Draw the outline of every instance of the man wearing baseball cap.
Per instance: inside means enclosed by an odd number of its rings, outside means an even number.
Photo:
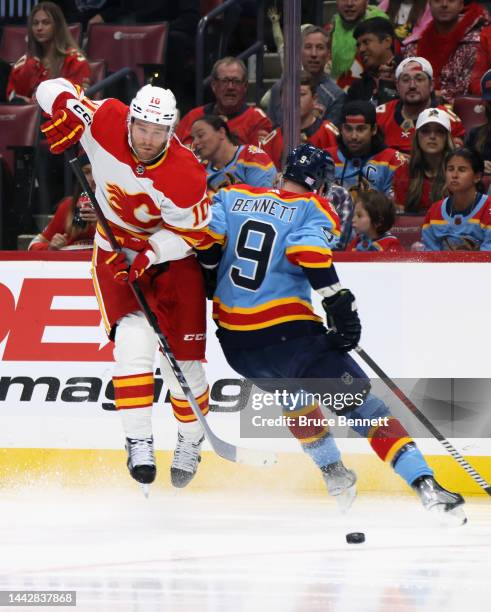
[[[337,184],[350,191],[355,201],[357,191],[374,190],[380,191],[392,198],[393,192],[393,176],[396,168],[405,163],[404,157],[396,150],[386,146],[382,135],[377,127],[375,109],[371,103],[367,101],[358,100],[349,102],[344,106],[337,147],[327,149],[335,163],[335,176]]]
[[[385,141],[388,146],[394,148],[407,155],[410,154],[412,138],[415,130],[415,123],[419,115],[427,108],[436,107],[446,111],[450,117],[452,137],[457,144],[461,144],[465,131],[461,121],[450,108],[443,105],[437,106],[434,95],[433,84],[433,70],[431,65],[424,57],[411,57],[403,60],[396,69],[396,86],[400,99],[391,101],[377,108],[377,124],[383,131],[385,135]]]

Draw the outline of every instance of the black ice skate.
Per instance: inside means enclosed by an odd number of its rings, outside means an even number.
[[[143,485],[144,493],[147,497],[148,493],[148,485],[154,481],[156,476],[156,468],[153,447],[153,437],[145,439],[136,439],[126,438],[126,443],[125,447],[128,455],[127,466],[131,475],[135,480]]]
[[[341,461],[339,461],[323,467],[321,469],[328,491],[329,495],[335,497],[339,508],[342,513],[346,513],[353,503],[356,496],[356,474],[351,470],[347,469]]]
[[[462,507],[465,501],[460,494],[451,492],[445,489],[431,476],[421,476],[413,482],[412,487],[418,495],[425,509],[440,516],[445,524],[454,525],[462,525],[466,523],[467,519]]]
[[[185,487],[192,479],[196,473],[201,458],[200,453],[201,445],[204,439],[204,436],[197,440],[184,436],[178,432],[178,439],[171,467],[171,481],[173,486],[179,488]]]

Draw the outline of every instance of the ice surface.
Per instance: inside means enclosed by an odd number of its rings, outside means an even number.
[[[491,563],[491,501],[481,498],[468,500],[466,507],[469,523],[463,528],[444,528],[435,524],[413,496],[361,496],[347,517],[340,516],[332,500],[322,497],[286,497],[267,492],[244,496],[212,495],[186,490],[170,492],[153,485],[147,501],[136,484],[128,489],[76,490],[37,484],[27,488],[2,489],[0,507],[0,589],[68,589],[77,591],[77,611],[186,612],[421,612],[469,612],[489,610]],[[366,543],[359,545],[346,544],[345,534],[352,531],[365,531]]]

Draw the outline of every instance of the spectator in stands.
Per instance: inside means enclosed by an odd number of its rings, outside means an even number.
[[[453,104],[455,98],[466,94],[469,89],[472,69],[476,58],[481,30],[491,23],[491,18],[488,12],[477,2],[470,2],[464,9],[464,0],[428,0],[433,19],[425,29],[418,40],[406,46],[404,52],[407,57],[417,55],[426,58],[431,64],[433,68],[433,77],[436,94],[444,103]]]
[[[253,145],[241,145],[230,133],[228,123],[218,116],[214,115],[205,115],[194,122],[191,129],[194,150],[202,162],[206,164],[207,182],[211,195],[227,185],[242,183],[258,187],[272,187],[276,178],[276,170],[272,161],[266,153]]]
[[[486,71],[481,80],[481,97],[485,105],[486,122],[484,125],[472,128],[466,138],[466,145],[478,151],[483,158],[484,162],[484,173],[491,176],[491,69]]]
[[[377,108],[377,122],[384,132],[386,144],[409,156],[416,121],[421,112],[427,108],[438,106],[433,93],[433,72],[431,64],[424,57],[411,57],[402,61],[396,69],[396,85],[400,100],[393,100]],[[456,144],[461,144],[465,132],[462,123],[458,117],[446,105],[437,107],[447,111],[450,117],[452,136]]]
[[[308,26],[302,30],[302,42],[301,59],[303,70],[309,73],[314,82],[317,99],[317,103],[323,120],[328,120],[338,126],[342,109],[346,96],[325,70],[328,58],[328,35],[325,30],[316,26]],[[268,115],[275,127],[282,125],[282,102],[281,97],[283,80],[281,79],[272,86],[268,107]]]
[[[76,184],[73,195],[62,200],[59,204],[53,218],[44,230],[33,239],[28,248],[31,251],[88,249],[92,249],[97,217],[86,194],[81,193],[80,184]],[[86,154],[82,154],[79,158],[83,172],[92,189],[95,190],[95,183],[92,177],[91,165]]]
[[[28,19],[28,49],[27,54],[21,57],[14,66],[10,74],[7,89],[7,96],[10,101],[21,100],[27,103],[31,102],[36,88],[42,81],[58,77],[63,77],[84,88],[89,85],[90,73],[90,67],[68,30],[66,22],[60,8],[52,2],[41,2],[33,8]]]
[[[481,95],[481,80],[485,72],[491,68],[491,26],[487,26],[481,30],[479,44],[476,59],[471,75],[471,79],[469,89],[469,93],[473,95]]]
[[[301,142],[309,142],[318,148],[325,149],[336,145],[336,138],[339,132],[335,125],[330,121],[322,119],[322,115],[317,105],[317,97],[315,84],[310,74],[304,71],[300,76],[300,118]],[[284,144],[281,126],[277,128],[260,141],[260,145],[269,155],[279,170],[281,169]]]
[[[356,41],[353,35],[354,28],[361,22],[374,17],[388,18],[386,14],[378,7],[368,4],[368,0],[336,0],[337,10],[330,27],[331,35],[331,75],[342,88],[348,87],[354,78],[359,77],[363,69],[361,62],[356,56]]]
[[[365,191],[359,193],[356,199],[353,221],[353,225],[356,235],[346,250],[357,251],[401,251],[402,247],[397,237],[391,234],[390,230],[394,224],[396,215],[395,208],[392,200],[379,191]]]
[[[271,122],[262,110],[255,106],[247,106],[246,101],[248,83],[246,66],[242,60],[232,57],[226,57],[219,60],[214,64],[211,75],[211,86],[216,102],[194,108],[182,118],[176,129],[176,133],[183,144],[190,146],[192,142],[191,128],[196,119],[210,114],[223,116],[228,122],[230,132],[236,136],[241,144],[249,144],[258,145],[260,137],[269,133],[272,128]]]
[[[116,21],[122,14],[121,2],[117,0],[54,0],[57,5],[59,5],[63,12],[67,23],[81,23],[84,31],[88,25],[93,24]]]
[[[418,118],[412,146],[410,161],[397,169],[394,176],[394,200],[396,205],[402,212],[413,213],[421,213],[426,212],[432,203],[442,198],[446,192],[445,161],[451,151],[455,149],[450,130],[450,118],[444,110],[437,108],[430,108],[423,111]]]
[[[404,157],[397,151],[386,146],[381,132],[377,127],[375,109],[371,103],[366,101],[353,101],[347,103],[343,111],[343,117],[337,147],[328,150],[335,163],[336,183],[355,193],[367,190],[378,190],[392,197],[393,191],[392,182],[395,169],[406,161]],[[356,195],[352,197],[356,202]]]
[[[491,251],[491,198],[483,194],[483,186],[481,181],[484,170],[483,158],[475,150],[464,147],[460,147],[453,151],[446,160],[446,178],[449,196],[432,204],[426,216],[422,231],[422,240],[425,250],[431,251],[450,250],[473,250]]]
[[[379,8],[385,12],[388,16],[395,29],[395,34],[403,46],[418,39],[420,35],[432,19],[431,13],[428,0],[382,0],[379,4]]]
[[[360,78],[355,78],[347,92],[348,100],[366,100],[371,102],[376,106],[382,104],[398,97],[395,81],[395,70],[401,58],[395,55],[394,50],[395,33],[392,25],[386,18],[374,17],[358,24],[353,32],[353,36],[356,40],[356,48],[363,64],[363,72]]]

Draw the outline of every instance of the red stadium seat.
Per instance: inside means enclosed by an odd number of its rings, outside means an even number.
[[[486,123],[485,109],[483,101],[478,97],[465,96],[454,99],[454,111],[461,119],[467,133],[472,128]]]
[[[9,25],[2,28],[0,44],[0,57],[10,63],[15,63],[22,56],[26,53],[27,47],[27,26],[15,26]],[[80,23],[75,23],[68,26],[70,32],[76,43],[80,45],[82,31],[82,27]]]
[[[209,13],[214,9],[224,3],[224,0],[200,0],[200,12],[202,17],[207,15]]]
[[[90,71],[91,69],[90,82],[91,86],[99,82],[105,78],[106,74],[106,64],[105,60],[98,60],[96,61],[89,61]],[[103,92],[102,90],[93,96],[90,96],[94,99],[102,99]]]
[[[136,73],[141,85],[144,81],[143,64],[163,65],[165,56],[168,30],[168,22],[162,22],[149,25],[124,25],[102,24],[90,24],[88,32],[87,54],[90,60],[105,59],[109,73],[113,73],[122,68],[129,67]]]
[[[39,107],[36,105],[10,105],[0,105],[0,154],[5,160],[12,174],[14,174],[14,153],[7,147],[18,146],[28,146],[33,147],[36,141],[39,112]]]
[[[404,249],[410,249],[411,245],[421,239],[421,230],[425,216],[426,215],[402,214],[401,215],[397,215],[395,223],[390,232],[399,239]]]

